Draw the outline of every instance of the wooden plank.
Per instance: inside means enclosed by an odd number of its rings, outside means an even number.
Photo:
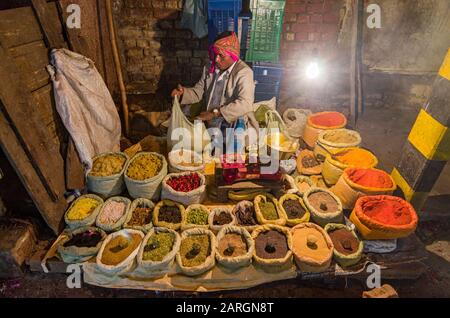
[[[32,93],[32,97],[35,102],[35,106],[38,111],[40,115],[42,120],[43,126],[47,127],[49,137],[54,143],[56,148],[59,149],[61,144],[64,143],[67,134],[59,115],[57,112],[55,103],[54,98],[52,84],[47,84],[47,85]]]
[[[14,168],[16,172],[30,196],[46,222],[53,231],[57,234],[59,234],[63,224],[62,223],[64,213],[67,207],[67,204],[64,199],[54,202],[50,200],[47,192],[39,177],[29,159],[25,151],[19,142],[11,125],[5,117],[2,111],[0,111],[0,145],[7,156],[9,161]]]
[[[33,11],[31,7],[20,8],[0,11],[0,41],[4,47],[8,48],[44,39],[43,38],[38,21],[36,19]]]
[[[101,47],[103,55],[104,73],[104,78],[107,86],[112,95],[119,92],[119,90],[116,71],[114,67],[114,62],[111,43],[110,38],[107,18],[106,9],[106,5],[105,1],[101,0],[97,0],[97,6],[99,14],[99,26],[101,42]]]
[[[74,28],[70,29],[64,25],[67,33],[70,44],[72,50],[85,56],[93,60],[99,73],[104,77],[104,67],[103,63],[102,52],[98,19],[97,2],[90,0],[60,0],[59,2],[64,22],[68,18],[67,5],[76,4],[80,6],[82,14],[81,19],[82,28],[78,29]]]
[[[7,115],[11,120],[17,130],[18,137],[29,156],[29,158],[47,190],[50,198],[55,201],[62,197],[65,191],[63,162],[59,153],[59,149],[48,137],[48,133],[45,127],[42,126],[42,121],[37,109],[33,106],[35,102],[31,95],[24,92],[23,88],[25,85],[21,76],[14,64],[14,60],[0,44],[0,80],[3,84],[0,87],[0,95]]]
[[[45,36],[46,42],[50,48],[60,48],[67,47],[62,34],[62,29],[59,21],[59,17],[57,11],[53,10],[57,7],[52,8],[52,4],[48,5],[45,0],[31,0],[34,10],[39,21]]]
[[[9,52],[14,59],[19,70],[23,76],[26,83],[30,91],[34,91],[50,83],[50,77],[45,67],[49,64],[48,51],[44,42],[41,40],[22,45],[9,49]]]
[[[67,148],[66,158],[65,163],[65,169],[66,189],[83,189],[85,185],[85,179],[84,170],[79,156],[74,143],[71,137],[69,137],[69,142]]]

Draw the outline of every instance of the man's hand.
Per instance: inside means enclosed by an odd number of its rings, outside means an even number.
[[[213,112],[206,111],[204,112],[203,112],[196,118],[203,121],[209,121],[216,117]]]
[[[184,93],[184,88],[179,84],[178,83],[178,87],[172,91],[171,96],[172,97],[178,96],[179,97],[183,95]]]

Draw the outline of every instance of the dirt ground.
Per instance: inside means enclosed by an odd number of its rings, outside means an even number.
[[[70,289],[66,287],[65,275],[50,275],[31,273],[27,272],[22,278],[0,282],[0,296],[5,297],[83,297],[87,298],[98,297],[104,298],[109,297],[233,297],[275,298],[280,297],[342,297],[359,298],[367,287],[358,281],[339,279],[331,281],[311,281],[291,280],[268,284],[246,290],[203,294],[199,293],[153,292],[130,290],[114,290],[85,285],[80,289]],[[397,291],[400,297],[450,297],[450,188],[448,187],[450,178],[450,166],[448,163],[420,214],[420,223],[417,233],[419,237],[426,246],[428,253],[428,258],[425,262],[428,268],[424,275],[415,281],[408,280],[382,281],[382,283],[390,283]],[[371,107],[359,121],[356,128],[362,135],[363,145],[375,152],[379,159],[381,168],[390,171],[401,154],[403,144],[416,117],[418,110],[384,107]]]

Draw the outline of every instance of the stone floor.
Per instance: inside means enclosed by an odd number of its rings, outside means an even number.
[[[339,279],[329,282],[309,282],[294,280],[273,283],[241,291],[235,291],[206,294],[190,293],[162,293],[128,290],[112,290],[85,285],[80,289],[67,289],[65,281],[65,275],[56,274],[50,275],[30,273],[26,273],[23,278],[0,282],[0,296],[13,297],[152,297],[171,297],[175,296],[188,297],[262,297],[266,298],[283,297],[361,297],[362,291],[368,289],[358,281]],[[382,281],[382,283],[389,283],[397,290],[400,297],[450,297],[450,186],[450,166],[448,163],[420,215],[421,220],[417,233],[420,239],[425,243],[428,254],[428,258],[425,262],[429,269],[416,281]],[[402,148],[419,109],[385,106],[383,107],[370,107],[359,120],[356,129],[361,133],[364,146],[372,150],[378,156],[381,168],[390,171],[401,155]],[[145,111],[150,111],[149,107],[150,101],[134,100],[135,107]]]

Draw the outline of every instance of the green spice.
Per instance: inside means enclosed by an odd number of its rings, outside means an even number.
[[[187,223],[190,224],[203,225],[207,225],[208,223],[208,212],[200,208],[193,208],[188,212],[187,219]]]
[[[261,211],[263,215],[266,220],[275,220],[279,218],[278,215],[276,208],[273,202],[268,201],[266,202],[260,202],[259,205]]]
[[[144,261],[148,260],[155,261],[162,261],[165,256],[171,251],[174,243],[174,234],[166,232],[162,232],[160,233],[156,233],[151,236],[147,242],[146,246],[144,248],[143,259]]]
[[[211,251],[209,236],[205,234],[195,235],[189,236],[183,239],[181,243],[180,252],[181,257],[183,266],[188,267],[192,267],[200,265],[204,263],[209,255]]]

